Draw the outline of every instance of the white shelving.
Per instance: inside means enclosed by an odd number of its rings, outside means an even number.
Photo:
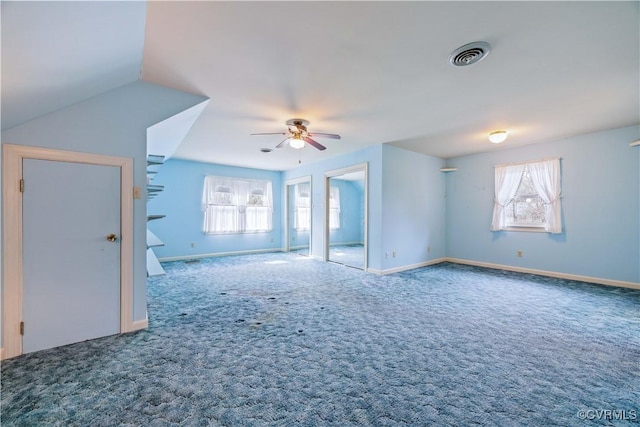
[[[148,229],[147,230],[147,276],[154,276],[164,274],[166,274],[152,248],[154,247],[163,246],[164,244],[157,236]],[[160,185],[150,184],[157,172],[157,168],[164,163],[164,156],[154,155],[147,155],[147,200],[151,200],[164,190],[164,186]],[[166,216],[162,214],[147,214],[147,222],[154,220],[161,219]]]

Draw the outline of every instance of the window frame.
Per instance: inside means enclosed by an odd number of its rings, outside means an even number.
[[[205,235],[224,235],[241,234],[268,233],[273,231],[273,196],[272,181],[268,179],[255,179],[223,176],[208,174],[204,177],[202,202],[203,220],[202,230]],[[209,227],[214,220],[209,220],[207,215],[212,215],[209,210],[216,207],[235,208],[234,212],[230,212],[231,217],[222,219],[226,222],[233,223],[233,230],[213,230]],[[220,182],[225,183],[224,187],[228,187],[230,196],[231,204],[221,204],[213,202],[213,195],[217,193],[216,189],[221,187]],[[259,210],[265,210],[268,229],[247,229],[247,225],[251,223],[259,224],[258,217]],[[263,205],[250,204],[251,198],[255,196],[257,190],[260,190]],[[241,191],[241,187],[246,187]],[[214,191],[210,190],[215,187]]]

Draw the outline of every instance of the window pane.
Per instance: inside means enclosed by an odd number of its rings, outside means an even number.
[[[544,227],[546,223],[545,216],[545,205],[543,201],[539,196],[534,187],[527,167],[525,169],[519,186],[514,198],[505,208],[505,214],[507,217],[507,225],[510,226]]]

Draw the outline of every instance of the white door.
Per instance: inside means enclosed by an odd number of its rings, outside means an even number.
[[[120,167],[44,160],[23,159],[24,192],[23,197],[23,353],[31,352],[119,333],[120,325]],[[107,238],[111,234],[115,235],[115,241]]]

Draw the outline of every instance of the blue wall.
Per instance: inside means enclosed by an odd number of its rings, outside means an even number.
[[[640,215],[640,149],[628,146],[630,142],[638,139],[640,127],[633,126],[624,128],[511,149],[450,159],[448,165],[457,167],[459,171],[447,174],[447,225],[447,257],[521,268],[526,268],[624,282],[640,282],[640,228],[638,219]],[[489,232],[493,206],[494,182],[494,165],[506,163],[551,158],[562,157],[562,207],[564,231],[561,235],[520,232]],[[523,250],[523,258],[516,257],[517,250]]]
[[[405,267],[443,258],[446,252],[445,227],[445,174],[439,171],[445,162],[441,159],[409,151],[384,144],[383,152],[382,211],[382,243],[381,264],[383,270]],[[395,251],[396,257],[392,257]]]
[[[148,202],[148,213],[153,214],[165,214],[166,218],[150,221],[149,228],[165,245],[153,249],[159,259],[180,257],[184,258],[215,254],[264,250],[279,250],[282,246],[282,236],[283,184],[281,172],[268,171],[175,159],[170,159],[159,168],[153,183],[164,186],[164,191]],[[202,194],[205,175],[213,175],[253,179],[264,179],[272,181],[274,202],[273,219],[273,227],[272,232],[227,234],[205,234],[202,229],[203,225],[203,213],[201,207]]]

